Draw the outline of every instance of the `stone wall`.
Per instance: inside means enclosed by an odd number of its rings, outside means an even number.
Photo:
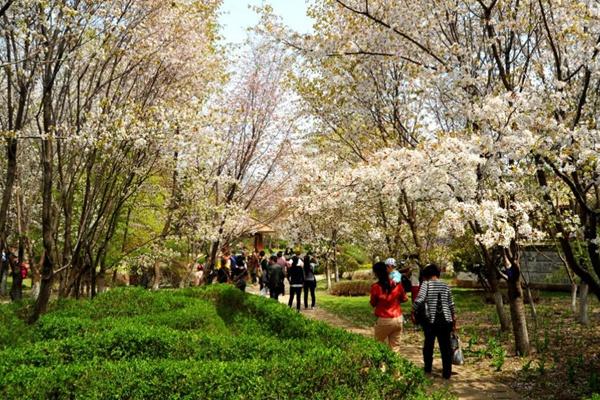
[[[521,255],[521,265],[523,274],[526,280],[530,283],[532,287],[544,290],[570,290],[570,282],[563,263],[555,249],[548,246],[527,246],[523,251]],[[457,275],[457,284],[461,287],[479,287],[476,275],[466,272],[462,272]],[[505,287],[505,282],[501,280],[501,287]]]
[[[539,284],[553,283],[558,284],[571,284],[565,270],[564,264],[555,249],[549,247],[535,246],[525,247],[521,256],[521,263],[523,274],[528,281],[532,283]]]

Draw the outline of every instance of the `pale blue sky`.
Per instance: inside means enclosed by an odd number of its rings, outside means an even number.
[[[264,0],[224,0],[222,8],[223,13],[220,18],[220,22],[223,26],[222,33],[226,42],[235,43],[241,43],[246,39],[247,35],[246,29],[253,26],[259,21],[256,13],[247,7],[250,5],[255,6],[259,6],[263,4]],[[306,14],[307,4],[307,0],[267,0],[266,2],[272,5],[275,14],[281,16],[285,24],[294,30],[300,33],[307,33],[311,31],[312,27],[312,21]]]

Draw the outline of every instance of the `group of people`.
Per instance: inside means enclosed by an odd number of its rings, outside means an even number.
[[[300,253],[291,251],[281,252],[267,256],[265,251],[256,251],[248,256],[243,251],[238,255],[233,255],[227,249],[222,253],[220,266],[217,271],[217,279],[219,283],[231,282],[241,290],[245,291],[248,279],[254,284],[259,283],[261,294],[276,300],[285,293],[285,280],[287,279],[289,286],[289,299],[288,304],[291,308],[296,298],[296,308],[300,312],[302,291],[304,293],[304,308],[309,309],[308,299],[309,293],[311,298],[310,309],[314,308],[316,303],[315,291],[316,287],[316,276],[315,271],[316,261],[309,251],[302,257]]]
[[[231,282],[238,288],[243,291],[245,291],[249,273],[248,261],[255,257],[255,252],[248,258],[245,251],[242,251],[239,255],[234,255],[228,250],[224,250],[222,253],[220,263],[217,270],[217,281],[220,283],[226,283]]]
[[[440,268],[434,264],[429,264],[421,270],[417,281],[419,285],[415,287],[411,278],[416,276],[410,268],[397,270],[395,260],[390,258],[384,262],[375,263],[372,269],[378,281],[372,285],[370,295],[370,303],[374,308],[374,312],[377,317],[377,321],[374,328],[375,338],[382,342],[387,342],[393,351],[399,352],[400,338],[403,331],[403,323],[404,319],[400,304],[408,301],[407,291],[411,291],[412,299],[411,318],[414,324],[416,314],[423,315],[423,320],[418,322],[422,326],[425,338],[423,348],[424,369],[427,374],[432,372],[434,342],[437,338],[441,353],[443,369],[442,376],[446,379],[450,379],[452,372],[452,358],[451,335],[456,329],[455,307],[449,286],[444,282],[440,280]]]
[[[424,315],[422,320],[417,322],[422,326],[425,338],[423,348],[424,371],[431,374],[435,340],[439,343],[443,367],[442,378],[449,379],[452,373],[452,357],[451,334],[456,328],[455,306],[449,286],[440,279],[440,268],[434,264],[426,265],[417,275],[415,266],[397,265],[395,259],[389,258],[384,262],[378,262],[373,265],[373,272],[377,280],[371,287],[370,301],[377,319],[374,329],[375,338],[382,342],[386,342],[395,353],[400,351],[400,339],[403,331],[404,319],[401,304],[407,302],[409,292],[412,298],[411,321],[416,324],[415,315]],[[227,251],[223,251],[216,279],[221,283],[231,282],[241,290],[245,292],[247,280],[260,285],[260,293],[276,300],[285,293],[285,279],[289,284],[289,295],[288,306],[292,307],[295,299],[297,312],[301,310],[301,297],[303,292],[305,309],[309,308],[308,298],[310,293],[311,300],[310,308],[314,308],[316,302],[315,293],[317,281],[315,272],[316,261],[309,252],[303,256],[298,252],[280,252],[267,256],[264,251],[254,252],[247,257],[245,252],[233,256]]]

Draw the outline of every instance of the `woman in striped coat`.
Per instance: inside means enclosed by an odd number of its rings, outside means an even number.
[[[426,373],[431,373],[433,358],[433,350],[436,337],[437,338],[442,358],[443,370],[443,378],[450,379],[452,372],[452,363],[451,332],[456,329],[455,307],[449,286],[444,282],[439,280],[440,274],[440,269],[434,264],[429,264],[424,268],[423,273],[424,282],[421,286],[417,297],[413,304],[413,321],[414,319],[414,314],[420,307],[426,307],[426,314],[427,318],[423,325],[425,339],[423,349],[424,369]]]

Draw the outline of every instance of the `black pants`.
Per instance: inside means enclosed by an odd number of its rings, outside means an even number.
[[[293,301],[295,296],[297,300],[297,309],[299,312],[301,305],[301,299],[302,287],[290,287],[290,295],[288,303],[288,307],[292,307]]]
[[[316,282],[317,281],[313,280],[311,281],[306,281],[305,280],[303,290],[304,288],[304,304],[305,308],[308,308],[308,295],[310,289],[311,297],[311,307],[315,307],[315,296]]]
[[[270,298],[273,299],[278,300],[279,294],[280,296],[281,290],[278,288],[270,288]]]
[[[431,372],[432,368],[433,356],[435,339],[437,338],[442,359],[443,371],[443,377],[449,380],[452,370],[452,358],[451,341],[452,323],[447,323],[437,324],[426,323],[423,327],[425,338],[423,350],[424,368],[425,372]]]

